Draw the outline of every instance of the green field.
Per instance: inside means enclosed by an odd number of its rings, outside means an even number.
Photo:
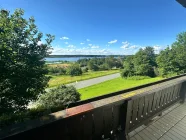
[[[49,87],[53,87],[63,84],[71,83],[77,81],[85,80],[98,77],[107,75],[117,73],[120,71],[118,70],[110,70],[106,71],[94,71],[94,72],[92,71],[84,73],[82,74],[84,75],[78,76],[74,76],[72,77],[68,75],[66,75],[52,76],[52,77],[49,82],[48,85],[49,83]]]
[[[163,79],[164,78],[158,77],[154,78],[150,78],[141,80],[132,80],[120,78],[118,78],[111,80],[98,84],[84,88],[77,90],[80,92],[81,96],[81,100],[83,100],[94,97],[106,94],[120,90],[121,90],[137,86],[153,82]]]

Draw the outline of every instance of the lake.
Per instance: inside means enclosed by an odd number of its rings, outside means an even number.
[[[95,57],[61,57],[57,58],[58,57],[54,58],[45,58],[45,61],[49,62],[62,61],[68,61],[72,62],[76,61],[80,59],[91,58],[95,58]],[[101,57],[97,57],[96,58],[100,58]],[[101,58],[103,58],[102,56]]]

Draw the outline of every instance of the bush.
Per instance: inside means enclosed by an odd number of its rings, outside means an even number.
[[[123,69],[120,74],[122,75],[120,76],[124,78],[129,77],[134,75],[134,72],[131,70],[125,69],[124,67],[124,71]]]
[[[48,68],[49,74],[54,75],[65,75],[66,73],[66,68],[60,67],[50,67]]]
[[[67,69],[67,74],[71,75],[72,76],[78,76],[82,75],[82,70],[78,64],[76,64],[69,66]]]
[[[104,64],[100,66],[99,69],[100,70],[108,70],[109,69],[107,64]]]
[[[86,66],[83,70],[83,74],[84,73],[88,72],[88,68]]]
[[[2,114],[0,117],[0,128],[10,125],[26,121],[38,118],[42,116],[47,115],[51,113],[56,112],[60,110],[62,110],[66,108],[68,104],[73,103],[79,100],[80,100],[80,95],[73,86],[70,86],[68,87],[64,85],[61,85],[55,89],[51,89],[48,93],[42,94],[39,98],[36,103],[37,108],[32,108],[24,111],[16,112],[17,113],[12,112],[7,114]]]
[[[66,104],[67,105],[71,103],[73,103],[79,100],[80,100],[80,93],[78,92],[77,91],[73,86],[68,86],[68,87],[64,85],[61,85],[54,89],[52,89],[48,92],[45,94],[41,95],[36,103],[39,108],[43,108],[47,109],[59,107],[64,108]]]

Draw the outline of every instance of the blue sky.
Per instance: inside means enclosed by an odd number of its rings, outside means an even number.
[[[186,31],[186,9],[184,8],[174,0],[99,0],[0,0],[0,8],[4,8],[13,11],[17,8],[21,8],[25,10],[25,17],[27,18],[31,16],[35,17],[38,28],[44,33],[49,33],[55,36],[55,40],[52,45],[54,46],[53,54],[133,54],[140,48],[147,46],[153,46],[156,52],[164,48],[168,45],[171,45],[175,40],[177,34],[183,31]]]

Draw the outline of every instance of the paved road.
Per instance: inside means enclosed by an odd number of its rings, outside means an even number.
[[[120,74],[118,73],[114,74],[104,76],[91,79],[82,81],[77,82],[79,81],[72,83],[66,85],[72,85],[76,87],[76,89],[79,89],[87,87],[93,85],[106,81],[120,77]]]

